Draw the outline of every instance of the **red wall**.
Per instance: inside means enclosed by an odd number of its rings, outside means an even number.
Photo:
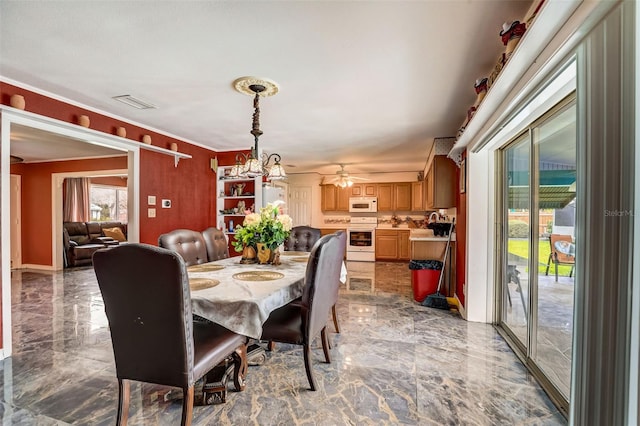
[[[456,294],[463,307],[465,306],[465,301],[464,286],[466,278],[466,228],[467,224],[466,195],[466,190],[463,194],[457,191],[458,197],[457,196],[456,234]],[[460,182],[462,168],[458,168],[457,173],[458,182]],[[462,154],[462,158],[466,160],[466,151]]]

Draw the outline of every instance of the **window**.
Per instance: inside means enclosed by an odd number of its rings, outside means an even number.
[[[127,188],[123,187],[91,184],[90,188],[91,218],[94,221],[118,221],[124,223],[128,222],[127,201]]]

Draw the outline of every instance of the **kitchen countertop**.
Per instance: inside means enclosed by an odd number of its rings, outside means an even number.
[[[429,229],[412,229],[410,234],[409,241],[427,241],[442,242],[446,242],[448,238],[447,236],[436,236],[433,234],[433,230]],[[456,234],[454,231],[451,236],[451,241],[454,242],[456,241]]]

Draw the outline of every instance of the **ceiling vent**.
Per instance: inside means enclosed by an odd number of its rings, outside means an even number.
[[[154,105],[136,98],[130,95],[121,95],[117,96],[114,96],[113,99],[128,105],[137,109],[154,109],[158,108]]]

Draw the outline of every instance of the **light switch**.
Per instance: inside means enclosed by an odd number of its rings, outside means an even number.
[[[156,209],[154,208],[148,208],[148,217],[151,218],[155,218],[156,216]]]
[[[156,205],[156,196],[148,196],[148,205]]]
[[[171,200],[167,199],[163,199],[162,202],[162,208],[171,208]]]

